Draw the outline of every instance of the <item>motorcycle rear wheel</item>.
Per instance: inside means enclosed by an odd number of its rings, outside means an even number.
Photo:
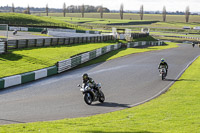
[[[165,78],[165,73],[162,73],[162,80],[166,79]]]

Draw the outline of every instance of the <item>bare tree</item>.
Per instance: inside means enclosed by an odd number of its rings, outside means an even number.
[[[12,2],[12,7],[11,11],[14,12],[15,12],[14,4]]]
[[[66,14],[66,4],[64,2],[63,7],[63,15],[65,18]]]
[[[188,23],[189,22],[190,10],[188,5],[186,8],[185,15],[186,23]]]
[[[48,7],[48,3],[46,6],[46,16],[48,16],[49,8]]]
[[[27,10],[27,14],[32,14],[30,12],[30,8],[28,4]]]
[[[120,18],[123,19],[123,12],[124,8],[123,4],[121,4],[120,9]]]
[[[100,16],[102,20],[103,17],[103,6],[101,6],[100,9]]]
[[[143,6],[142,4],[140,7],[140,19],[143,20],[144,11]]]
[[[166,16],[167,12],[166,11],[166,7],[164,5],[163,10],[163,14],[162,12],[163,16],[163,21],[166,22]]]
[[[84,14],[85,10],[84,3],[81,7],[81,10],[82,18],[84,18]]]

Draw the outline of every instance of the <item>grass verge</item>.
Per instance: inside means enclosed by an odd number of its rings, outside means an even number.
[[[61,46],[45,47],[41,48],[30,48],[15,50],[7,54],[1,54],[0,57],[0,77],[2,77],[14,75],[27,72],[36,70],[55,65],[56,62],[67,59],[74,55],[84,52],[89,51],[103,47],[109,45],[113,44],[115,43],[111,43],[107,42],[109,43],[99,43],[81,44],[77,44]]]

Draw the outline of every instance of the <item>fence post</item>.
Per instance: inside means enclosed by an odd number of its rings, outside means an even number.
[[[20,41],[16,40],[16,49],[18,49],[18,42]]]
[[[28,49],[28,39],[26,39],[26,46]]]
[[[73,44],[75,44],[75,36],[73,39]]]
[[[50,46],[52,46],[53,41],[53,37],[52,39],[51,37]]]
[[[63,45],[65,45],[65,42],[66,38],[64,38],[63,41]]]
[[[59,45],[59,38],[57,38],[57,45]]]
[[[34,44],[36,48],[37,46],[37,39],[35,39],[35,44]]]
[[[86,37],[86,41],[84,42],[88,43],[88,37]]]
[[[45,39],[43,39],[43,46],[45,46]]]
[[[79,37],[77,37],[77,42],[79,45]]]
[[[7,52],[8,48],[8,41],[5,41],[5,52]]]

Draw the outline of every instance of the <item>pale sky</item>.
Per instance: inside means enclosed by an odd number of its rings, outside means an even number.
[[[83,5],[81,4],[87,5],[91,5],[95,6],[102,5],[112,10],[119,10],[122,3],[124,4],[124,10],[139,10],[141,5],[143,5],[145,11],[162,11],[164,5],[165,6],[166,6],[167,11],[185,11],[186,6],[189,6],[191,12],[200,12],[200,0],[1,0],[0,5],[1,6],[8,6],[6,5],[12,6],[12,4],[13,2],[15,7],[21,6],[19,7],[27,7],[28,5],[31,7],[45,7],[47,3],[48,5],[48,7],[51,8],[62,8],[65,1],[66,5],[66,6],[73,5]]]

